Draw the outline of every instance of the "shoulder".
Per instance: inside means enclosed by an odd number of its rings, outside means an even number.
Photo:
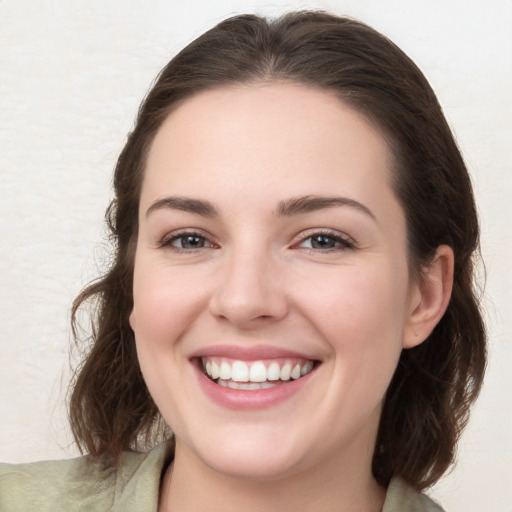
[[[137,510],[139,505],[147,505],[157,501],[161,472],[166,458],[167,450],[164,444],[146,454],[124,452],[119,468],[103,469],[99,463],[89,456],[66,460],[46,461],[24,464],[0,464],[0,511],[5,512],[18,512],[30,510],[41,512],[48,512],[92,510],[96,512],[120,510]]]
[[[72,511],[80,508],[92,510],[103,510],[96,506],[101,503],[112,504],[115,479],[114,471],[102,470],[98,464],[93,462],[90,457],[80,457],[75,459],[52,461],[46,461],[24,464],[0,464],[0,510],[8,512],[15,512],[29,510],[36,510],[43,512],[54,510],[67,510]]]
[[[426,495],[418,492],[408,485],[402,480],[394,477],[391,481],[387,491],[386,498],[382,512],[445,512],[441,507]]]

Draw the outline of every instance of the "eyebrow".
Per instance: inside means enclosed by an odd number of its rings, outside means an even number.
[[[149,207],[146,213],[146,217],[156,210],[165,209],[173,209],[193,213],[202,216],[212,218],[218,216],[218,210],[213,204],[207,201],[196,199],[179,196],[171,196],[156,201]]]
[[[309,195],[305,196],[301,196],[280,202],[274,214],[279,217],[297,215],[329,208],[340,206],[352,207],[362,212],[376,220],[374,215],[369,208],[357,201],[349,198],[341,197],[329,197]],[[214,218],[219,216],[218,210],[213,203],[203,200],[179,196],[169,196],[156,201],[147,209],[146,216],[157,210],[164,209],[173,209],[187,212],[210,218]]]
[[[376,221],[376,217],[368,207],[357,201],[346,197],[328,197],[310,195],[306,196],[302,196],[290,199],[290,200],[280,202],[276,212],[277,216],[288,216],[316,211],[318,210],[340,206],[345,206],[354,208],[366,214]]]

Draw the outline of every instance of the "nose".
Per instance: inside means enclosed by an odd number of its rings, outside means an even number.
[[[250,329],[283,319],[288,314],[288,302],[282,274],[276,261],[269,253],[262,250],[252,250],[247,249],[240,251],[233,251],[223,264],[222,272],[219,272],[216,289],[211,297],[210,310],[215,317],[229,322],[240,329]]]

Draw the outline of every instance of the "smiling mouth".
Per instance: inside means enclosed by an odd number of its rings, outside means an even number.
[[[295,359],[246,361],[212,357],[201,357],[201,363],[203,371],[208,378],[220,386],[240,390],[257,390],[266,389],[285,384],[291,381],[300,379],[311,372],[315,366],[315,361],[293,358]]]

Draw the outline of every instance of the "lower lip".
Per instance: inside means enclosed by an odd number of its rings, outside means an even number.
[[[291,380],[284,384],[279,384],[271,388],[256,390],[241,390],[224,387],[217,384],[206,376],[197,366],[196,368],[200,385],[204,392],[212,401],[221,406],[226,408],[240,410],[253,410],[269,408],[274,406],[290,398],[298,392],[310,379],[315,369],[306,375],[296,380]]]

